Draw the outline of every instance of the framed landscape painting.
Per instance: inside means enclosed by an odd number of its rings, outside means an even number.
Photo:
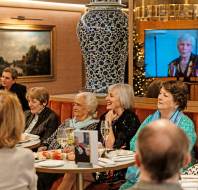
[[[19,77],[18,77],[20,81],[28,82],[35,81],[41,81],[52,80],[54,76],[53,65],[54,64],[53,40],[54,26],[24,25],[5,25],[1,24],[0,27],[0,73],[6,67],[11,67],[16,69],[18,73]]]

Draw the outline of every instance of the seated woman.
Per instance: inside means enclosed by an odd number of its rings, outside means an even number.
[[[183,129],[188,138],[190,142],[190,151],[192,151],[194,145],[196,140],[196,136],[195,129],[194,125],[191,119],[182,112],[187,105],[187,100],[188,90],[186,86],[183,82],[170,80],[171,81],[166,81],[162,83],[162,87],[161,87],[157,105],[158,110],[151,115],[149,115],[141,125],[138,131],[135,136],[131,139],[130,144],[130,149],[135,152],[135,149],[137,137],[141,129],[147,126],[147,124],[151,122],[152,121],[162,118],[168,119],[178,126],[179,128]],[[127,182],[120,187],[120,190],[124,190],[134,185],[138,178],[138,173],[139,175],[138,169],[135,167],[129,167],[126,176]]]
[[[0,167],[1,168],[0,173],[1,178],[0,181],[0,189],[5,190],[36,190],[37,178],[34,168],[34,156],[31,150],[25,148],[17,147],[15,146],[20,140],[25,125],[24,114],[20,103],[16,95],[10,93],[6,91],[0,91],[0,158],[1,162]]]
[[[140,123],[136,115],[132,111],[132,107],[134,99],[133,90],[131,86],[127,84],[116,84],[110,86],[108,90],[108,94],[106,98],[108,112],[102,116],[97,128],[99,133],[99,139],[102,143],[104,141],[100,132],[100,128],[102,120],[106,120],[110,128],[110,133],[108,138],[105,142],[107,148],[117,148],[115,149],[121,148],[129,150],[130,146],[130,140],[135,134],[137,130],[140,125]],[[64,176],[63,181],[58,190],[62,190],[66,189],[69,190],[75,187],[75,174],[68,174]],[[123,170],[115,172],[111,181],[124,179],[125,174],[126,170]],[[92,180],[93,182],[93,177],[89,174],[84,175],[84,189]],[[98,182],[106,182],[108,176],[102,173],[98,178]],[[103,181],[100,180],[103,179]]]
[[[93,93],[89,92],[82,92],[78,94],[77,94],[74,100],[73,109],[73,118],[71,119],[66,120],[63,124],[61,124],[55,132],[46,140],[43,143],[44,146],[39,148],[39,150],[53,149],[57,149],[61,147],[59,143],[57,141],[56,137],[58,129],[63,128],[70,126],[75,128],[77,130],[92,130],[96,129],[98,122],[98,120],[94,119],[96,111],[97,106],[98,104],[96,96]],[[50,174],[41,174],[40,172],[38,182],[38,190],[44,190],[49,189],[54,181],[58,178],[59,178],[59,175]],[[65,174],[65,179],[71,177],[65,189],[70,189],[70,185],[71,186],[74,184],[75,180],[75,175]],[[74,152],[70,152],[69,154],[68,152],[68,159],[73,160],[74,160]]]
[[[140,125],[140,121],[136,115],[132,110],[134,101],[134,95],[133,90],[131,85],[125,84],[118,84],[120,83],[109,86],[108,90],[108,94],[106,98],[107,107],[106,105],[107,111],[105,114],[101,116],[100,121],[98,127],[99,135],[99,139],[101,142],[105,142],[105,144],[106,148],[115,149],[124,149],[129,150],[130,148],[130,140],[136,133]],[[124,180],[126,169],[119,171],[115,171],[112,176],[112,171],[111,173],[111,177],[107,176],[103,173],[102,172],[101,176],[97,176],[98,180],[95,180],[99,183],[104,182],[108,182],[120,180]],[[110,131],[107,139],[105,141],[103,138],[101,134],[101,122],[104,121],[109,125]]]
[[[93,93],[87,92],[82,92],[78,94],[77,94],[74,100],[73,107],[73,117],[72,119],[68,119],[59,126],[58,129],[63,128],[65,128],[69,126],[79,130],[92,130],[96,129],[97,123],[98,125],[98,120],[94,119],[96,113],[96,109],[98,105],[97,99]],[[56,130],[48,139],[43,142],[44,147],[40,147],[39,150],[44,150],[49,149],[47,150],[53,149],[57,149],[61,147],[60,145],[57,141],[56,135],[58,130]]]
[[[118,149],[120,148],[129,150],[130,148],[130,139],[135,135],[138,128],[139,128],[140,124],[139,120],[135,113],[132,111],[134,102],[134,95],[133,91],[132,86],[131,86],[127,84],[121,84],[120,83],[109,86],[106,101],[107,107],[106,105],[107,112],[101,116],[100,121],[98,125],[99,137],[100,141],[104,141],[103,136],[102,138],[100,127],[101,129],[101,122],[105,120],[108,125],[110,128],[110,133],[107,140],[105,142],[106,147],[109,148],[113,148]]]
[[[25,132],[37,135],[39,135],[42,142],[48,138],[57,128],[60,124],[60,121],[56,113],[49,108],[47,106],[49,99],[49,94],[46,88],[42,87],[34,87],[29,89],[26,96],[29,104],[30,110],[26,111],[25,114],[26,121]]]

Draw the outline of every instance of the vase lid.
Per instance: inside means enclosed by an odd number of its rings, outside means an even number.
[[[90,0],[90,3],[86,6],[106,6],[104,5],[111,6],[116,6],[123,7],[126,5],[123,5],[121,1],[123,0]]]

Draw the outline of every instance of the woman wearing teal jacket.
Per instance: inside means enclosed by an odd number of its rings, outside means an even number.
[[[187,100],[188,90],[186,86],[183,82],[179,81],[175,81],[171,80],[172,81],[167,81],[163,82],[160,91],[158,98],[157,106],[158,110],[154,113],[147,117],[143,123],[142,123],[135,136],[131,139],[130,144],[130,150],[135,151],[136,142],[137,138],[138,135],[141,130],[142,129],[147,126],[147,124],[153,121],[161,118],[165,118],[168,119],[174,123],[180,128],[183,129],[189,140],[190,144],[190,151],[192,152],[193,147],[196,141],[196,135],[195,131],[194,124],[191,119],[187,116],[183,114],[182,110],[186,107],[187,103]],[[120,188],[120,190],[124,190],[129,188],[133,186],[136,182],[138,178],[139,174],[139,171],[137,167],[133,166],[134,167],[129,167],[127,171],[126,178],[127,181]]]

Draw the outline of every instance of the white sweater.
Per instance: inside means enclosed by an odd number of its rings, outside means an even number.
[[[14,147],[16,148],[9,149],[11,148],[4,148],[0,149],[0,190],[36,190],[37,188],[37,178],[34,167],[34,157],[32,151],[28,149]]]

